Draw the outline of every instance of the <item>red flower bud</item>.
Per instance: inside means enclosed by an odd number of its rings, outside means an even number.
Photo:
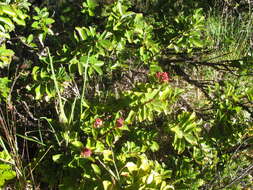
[[[122,118],[120,118],[116,120],[116,127],[122,127],[124,124],[124,119]]]
[[[103,124],[103,123],[102,119],[98,118],[97,117],[94,123],[94,127],[97,128],[102,126]]]
[[[156,78],[161,82],[169,82],[170,78],[167,72],[157,72],[156,74]]]
[[[85,148],[81,151],[80,155],[83,157],[89,157],[93,154],[92,153],[91,149],[87,148]]]

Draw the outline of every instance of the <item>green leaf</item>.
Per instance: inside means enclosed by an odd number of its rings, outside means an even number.
[[[0,49],[0,56],[10,57],[14,55],[14,52],[10,49],[6,49],[5,46],[1,46]]]
[[[7,164],[0,164],[0,170],[7,170],[11,169],[11,165]]]
[[[132,43],[133,41],[133,31],[131,31],[127,30],[125,33],[125,35],[129,43]]]
[[[99,167],[97,167],[99,166],[95,164],[91,164],[91,166],[93,170],[97,175],[101,175],[101,171]]]
[[[57,154],[52,156],[52,160],[57,163],[59,163],[59,160],[62,158],[63,154]]]
[[[132,162],[128,162],[125,166],[128,170],[130,173],[131,173],[138,170],[138,168],[136,164]]]
[[[37,74],[39,71],[40,67],[36,66],[34,66],[32,72],[33,79],[36,81],[38,80],[38,74]]]
[[[86,40],[87,39],[87,35],[84,29],[85,28],[76,27],[75,29],[78,33],[82,40]]]
[[[143,110],[143,118],[145,121],[148,117],[148,112],[152,112],[152,110],[151,110],[146,106],[144,106],[142,110]]]
[[[165,104],[159,100],[154,100],[149,104],[152,105],[152,109],[157,112],[160,113],[166,110],[163,109],[167,107],[164,107]]]
[[[99,43],[102,47],[110,51],[112,50],[112,45],[110,41],[108,40],[100,40]]]
[[[12,19],[19,25],[25,26],[26,24],[24,20],[20,19],[19,19],[15,17],[15,18]]]
[[[45,144],[34,138],[33,138],[26,136],[18,134],[16,135],[24,139],[29,141],[34,142],[41,145],[46,146],[46,144]]]
[[[150,73],[153,74],[157,72],[162,72],[162,68],[158,65],[157,64],[153,64],[151,65],[150,66]]]
[[[62,110],[59,116],[59,122],[63,124],[67,124],[68,122],[68,120],[65,114],[64,110]]]
[[[0,22],[2,22],[9,26],[12,31],[15,27],[13,23],[9,18],[5,17],[0,17]]]
[[[39,16],[40,13],[40,9],[37,7],[34,8],[34,9]]]
[[[46,34],[44,33],[40,33],[38,36],[39,41],[42,46],[44,47],[44,45],[43,41],[45,40]]]
[[[165,181],[163,181],[161,186],[160,189],[161,190],[175,190],[175,188],[171,185],[167,185]]]
[[[96,28],[94,27],[89,26],[89,29],[86,28],[87,35],[88,33],[89,35],[90,36],[95,37],[97,33],[96,32]]]
[[[106,135],[106,142],[110,147],[112,145],[114,138],[113,139],[113,134],[112,133],[108,133],[110,134]]]
[[[76,148],[80,149],[84,147],[83,143],[80,141],[79,141],[75,140],[77,141],[72,141],[71,144],[72,145]]]
[[[96,151],[99,152],[103,152],[105,148],[104,143],[103,143],[99,141],[97,141],[96,144]]]
[[[118,10],[122,17],[124,15],[123,8],[122,9],[122,5],[119,1],[117,4]]]
[[[177,139],[174,144],[173,144],[175,149],[177,150],[179,154],[183,152],[184,152],[185,148],[185,141],[181,139]]]
[[[183,138],[183,133],[179,127],[180,126],[176,126],[172,128],[171,127],[171,131],[175,132],[175,135],[178,136],[176,137],[180,139]]]
[[[0,32],[0,36],[1,38],[5,38],[10,39],[10,35],[8,33]]]
[[[103,183],[103,186],[104,190],[112,190],[113,189],[113,185],[112,182],[108,181],[109,180],[105,180],[101,183]]]
[[[196,122],[195,124],[193,120],[193,123],[189,123],[189,124],[185,126],[184,131],[185,133],[189,133],[190,132],[195,128],[196,128],[197,124],[196,126]]]
[[[4,178],[0,177],[0,187],[2,187],[5,183],[5,182]]]
[[[153,89],[149,88],[147,89],[148,93],[145,93],[145,101],[144,99],[145,103],[147,101],[149,101],[155,98],[158,94],[160,89]]]
[[[82,106],[88,108],[90,108],[89,104],[87,100],[83,99],[82,102]]]
[[[94,65],[98,67],[100,67],[104,65],[104,62],[102,61],[94,60],[93,62],[92,60],[92,65]]]
[[[149,184],[151,184],[153,182],[154,178],[154,174],[152,172],[147,179],[146,183]]]
[[[147,116],[149,121],[153,121],[153,115],[152,111],[147,111]]]
[[[45,22],[47,25],[51,24],[55,22],[54,19],[50,18],[46,18],[45,21]]]
[[[30,44],[33,40],[34,36],[33,38],[33,34],[30,34],[27,38],[27,43]]]
[[[203,43],[204,41],[197,38],[190,38],[190,42],[195,46],[200,48],[203,47],[204,44]]]
[[[137,112],[135,112],[132,110],[131,110],[128,115],[126,119],[125,118],[125,122],[128,124],[131,124],[133,121],[134,117],[136,113]]]
[[[79,75],[83,75],[84,70],[83,65],[83,63],[79,62],[78,65],[78,69]]]
[[[93,69],[100,75],[104,74],[103,73],[102,69],[100,67],[104,65],[104,62],[102,61],[97,60],[93,55],[91,58],[90,56],[90,60],[89,60],[91,64]],[[86,59],[88,58],[86,57],[85,57]],[[85,59],[84,61],[86,61]]]
[[[0,94],[4,99],[4,101],[6,101],[9,94],[10,89],[8,83],[9,85],[10,80],[6,77],[1,78],[0,76]]]
[[[139,122],[142,122],[144,119],[144,110],[142,108],[138,113],[138,118]]]
[[[160,93],[160,95],[159,99],[164,102],[167,102],[167,100],[171,100],[171,97],[173,97],[173,93],[174,93],[172,89],[168,88],[165,89],[165,90]]]
[[[47,72],[48,71],[42,70],[41,70],[40,75],[41,79],[44,79],[50,76],[49,75]],[[51,77],[52,79],[52,76]]]
[[[185,134],[184,136],[185,140],[189,142],[189,143],[193,145],[197,145],[197,140],[194,136],[193,134]]]
[[[150,147],[151,151],[154,152],[158,151],[159,149],[159,144],[157,142],[153,141],[152,142],[152,143]]]
[[[41,85],[38,85],[35,89],[35,95],[36,93],[35,98],[37,100],[42,99],[40,98],[44,95],[41,94]]]
[[[39,22],[33,22],[31,26],[32,28],[39,29],[40,27],[40,26]]]
[[[98,66],[96,65],[92,65],[92,68],[100,75],[104,74],[103,73],[102,69]]]
[[[15,11],[8,5],[2,5],[0,6],[2,11],[6,14],[12,17],[16,17],[17,16]]]
[[[8,171],[4,171],[1,175],[1,178],[4,178],[6,180],[10,180],[14,178],[15,178],[16,174],[15,171],[10,170],[6,170]]]
[[[111,157],[112,155],[112,151],[110,150],[104,150],[103,153],[103,160],[106,161],[112,161]]]
[[[98,4],[96,0],[87,0],[87,4],[90,9],[93,9],[97,7],[98,5]]]
[[[23,20],[27,17],[27,15],[23,13],[20,9],[16,9],[16,12],[19,18]]]

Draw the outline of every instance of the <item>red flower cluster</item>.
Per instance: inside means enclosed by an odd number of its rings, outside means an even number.
[[[98,118],[97,117],[94,123],[94,127],[97,128],[102,126],[103,124],[103,123],[102,119]]]
[[[81,151],[80,155],[83,157],[89,157],[93,154],[92,153],[91,149],[87,148],[85,148]]]
[[[156,74],[156,78],[161,82],[169,82],[170,78],[167,72],[157,72]]]
[[[120,118],[116,120],[116,127],[122,127],[124,124],[124,119],[122,118]]]

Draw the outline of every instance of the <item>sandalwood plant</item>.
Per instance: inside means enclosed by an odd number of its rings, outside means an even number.
[[[215,17],[231,22],[241,18],[245,22],[251,15],[251,3],[219,0],[207,2],[200,1],[152,0],[145,1],[135,0],[63,0],[59,1],[11,0],[1,0],[0,5],[0,176],[0,188],[18,189],[107,190],[132,190],[217,189],[246,189],[252,187],[253,97],[252,48],[244,48],[236,58],[222,44],[232,45],[235,38],[228,38],[223,32],[221,39],[217,37],[220,33],[213,33],[220,25],[214,27],[209,21]],[[250,21],[247,25],[247,40],[242,43],[251,46],[252,36]],[[234,12],[239,9],[243,12],[238,16],[239,12]],[[212,13],[213,9],[217,10],[217,14]],[[246,35],[243,30],[239,35]],[[223,7],[221,11],[217,3]]]

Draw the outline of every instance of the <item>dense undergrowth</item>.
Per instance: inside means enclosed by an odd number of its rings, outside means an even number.
[[[147,1],[135,0],[63,0],[59,1],[11,0],[0,0],[0,132],[0,188],[19,189],[81,189],[113,190],[128,189],[159,190],[182,189],[252,189],[253,152],[253,80],[252,29],[252,5],[250,1],[227,1],[151,0]]]

